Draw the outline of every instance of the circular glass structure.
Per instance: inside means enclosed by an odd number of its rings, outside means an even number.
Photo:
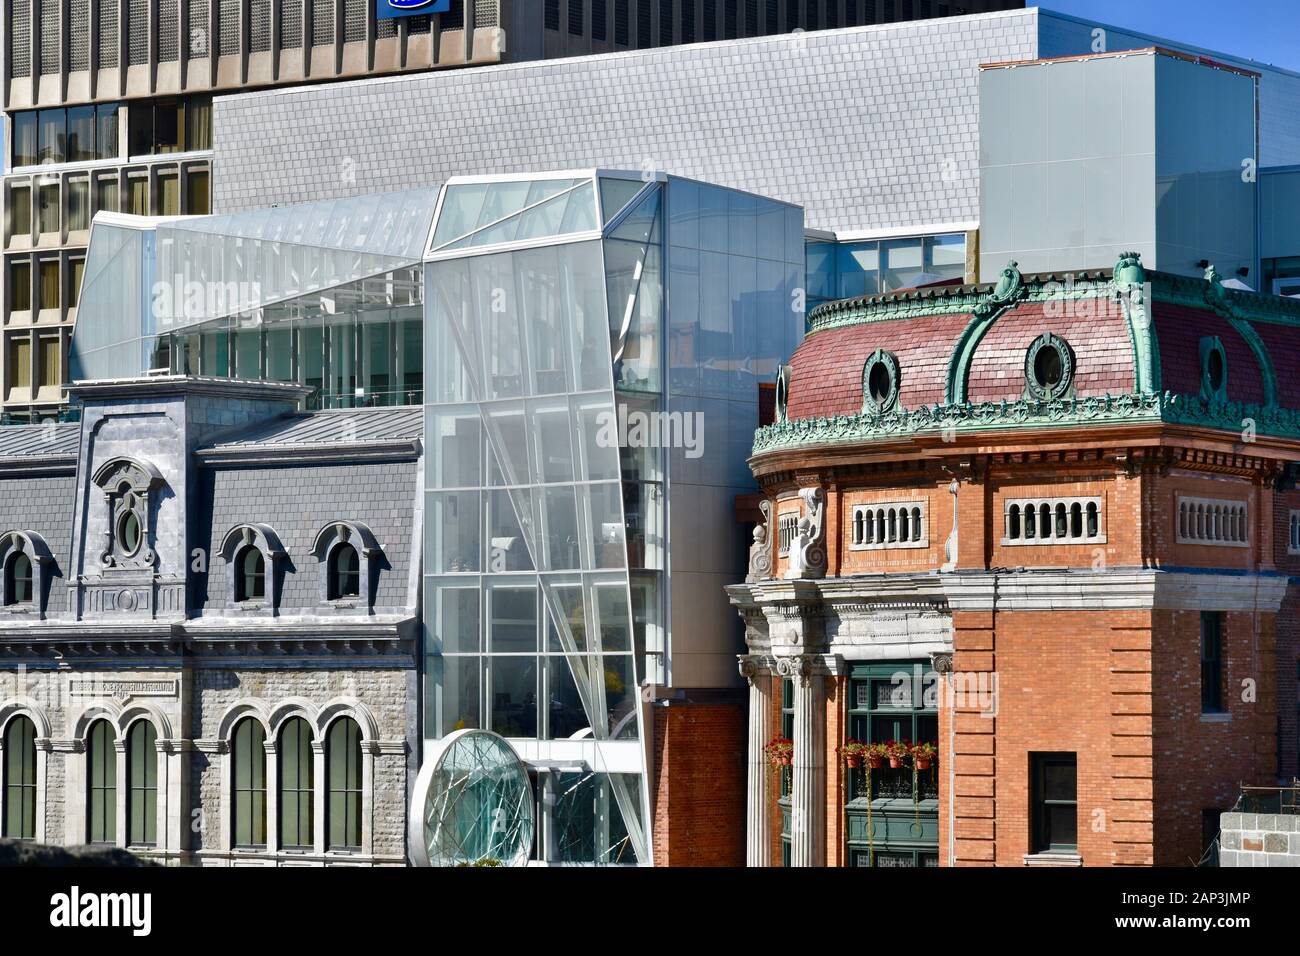
[[[427,866],[523,866],[528,862],[534,833],[533,794],[525,766],[508,743],[497,734],[475,728],[455,732],[444,739],[422,767],[417,780],[411,817],[411,847],[415,864]]]

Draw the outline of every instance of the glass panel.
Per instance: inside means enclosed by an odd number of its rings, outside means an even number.
[[[95,142],[95,108],[91,106],[70,107],[67,112],[68,120],[68,159],[72,162],[90,161],[96,159]]]
[[[537,658],[533,656],[501,656],[493,658],[491,666],[492,708],[491,729],[504,737],[537,737]]]
[[[31,268],[30,261],[14,261],[10,263],[10,282],[11,310],[15,312],[22,312],[29,311],[31,307]]]
[[[56,183],[48,185],[42,185],[39,189],[38,231],[42,233],[55,233],[59,231],[60,210],[59,205],[59,187]]]
[[[68,181],[67,188],[67,224],[70,231],[88,230],[90,226],[90,212],[89,179],[77,179]]]
[[[66,161],[66,112],[61,109],[41,110],[38,115],[39,131],[38,162],[43,163],[60,163]]]
[[[279,839],[282,846],[292,848],[309,848],[314,845],[312,822],[313,799],[313,756],[311,744],[312,736],[310,727],[304,719],[296,717],[288,720],[281,731],[278,753],[279,759]]]
[[[11,188],[9,195],[9,236],[27,236],[31,230],[31,215],[32,209],[31,188]]]
[[[119,144],[118,131],[119,127],[118,104],[100,104],[95,109],[95,116],[96,128],[95,145],[96,159],[114,159],[119,157]]]
[[[12,154],[14,167],[34,165],[41,161],[38,146],[38,120],[36,111],[15,113],[12,128],[13,141]]]

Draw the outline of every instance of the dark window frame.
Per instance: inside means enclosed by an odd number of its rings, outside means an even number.
[[[362,849],[363,833],[363,804],[364,800],[361,737],[359,724],[351,717],[344,716],[337,719],[329,727],[326,737],[326,759],[328,787],[326,793],[326,827],[327,851],[358,851]]]
[[[36,814],[38,791],[38,760],[35,743],[36,733],[34,720],[20,713],[4,729],[4,757],[2,771],[3,812],[0,816],[0,834],[8,839],[30,841],[35,839],[37,827]]]
[[[1078,852],[1078,799],[1077,752],[1030,752],[1031,802],[1030,806],[1031,840],[1031,852],[1035,854],[1059,853],[1064,854],[1073,854]],[[1047,768],[1066,766],[1074,768],[1075,778],[1074,796],[1071,800],[1045,796]],[[1052,830],[1049,809],[1058,806],[1073,806],[1075,810],[1074,842],[1058,841]]]
[[[1225,703],[1226,670],[1223,654],[1223,639],[1226,621],[1223,612],[1203,611],[1200,615],[1200,666],[1201,712],[1204,716],[1228,713]]]
[[[127,846],[153,847],[157,845],[157,811],[158,783],[157,732],[150,720],[142,719],[133,723],[127,731],[126,759],[127,763]]]

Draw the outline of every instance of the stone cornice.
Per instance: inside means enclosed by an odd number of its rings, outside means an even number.
[[[1031,569],[1012,571],[919,572],[834,578],[797,583],[816,586],[824,611],[841,618],[875,616],[897,610],[913,613],[965,611],[1092,610],[1215,610],[1277,613],[1291,581],[1283,574],[1233,573],[1194,569],[1165,569],[1117,568],[1098,571],[1086,569]],[[739,609],[787,607],[794,598],[787,589],[792,582],[774,580],[728,587],[731,600]],[[805,609],[810,598],[805,591],[797,601]]]

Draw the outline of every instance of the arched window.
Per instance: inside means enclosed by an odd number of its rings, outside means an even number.
[[[314,844],[313,823],[313,776],[312,731],[305,718],[293,717],[286,722],[281,732],[278,750],[279,792],[279,837],[281,846],[288,848],[312,848]]]
[[[31,603],[33,598],[33,585],[32,563],[30,558],[26,553],[18,552],[11,556],[5,567],[5,605],[10,606]]]
[[[338,546],[331,555],[330,559],[328,596],[330,600],[359,596],[360,570],[357,550],[350,544],[345,543]]]
[[[1020,538],[1020,506],[1014,504],[1009,507],[1008,518],[1007,535],[1009,539],[1015,540]]]
[[[29,717],[17,716],[9,725],[5,732],[4,747],[4,798],[2,835],[10,839],[34,840],[36,832],[36,766],[35,725]]]
[[[235,562],[236,579],[235,586],[235,601],[240,602],[264,599],[266,594],[265,579],[265,560],[261,552],[255,547],[250,545],[242,549]]]
[[[98,720],[92,726],[87,744],[88,786],[88,839],[90,843],[101,843],[112,844],[116,842],[116,764],[115,733],[111,724],[105,720]]]
[[[1084,537],[1083,509],[1079,502],[1073,502],[1070,507],[1070,536],[1075,538]]]
[[[327,754],[329,788],[327,794],[327,828],[329,849],[361,849],[362,793],[361,749],[359,725],[351,718],[343,717],[332,723],[327,738]]]
[[[261,722],[251,717],[244,719],[236,726],[233,743],[234,828],[233,841],[237,847],[263,847],[266,843],[266,765],[265,732]]]
[[[1086,510],[1087,526],[1087,535],[1090,537],[1096,537],[1099,533],[1099,514],[1097,504],[1089,501]]]
[[[156,731],[148,720],[139,720],[132,725],[127,735],[127,777],[128,783],[127,828],[127,844],[134,846],[151,846],[156,844],[157,802],[157,770]]]

